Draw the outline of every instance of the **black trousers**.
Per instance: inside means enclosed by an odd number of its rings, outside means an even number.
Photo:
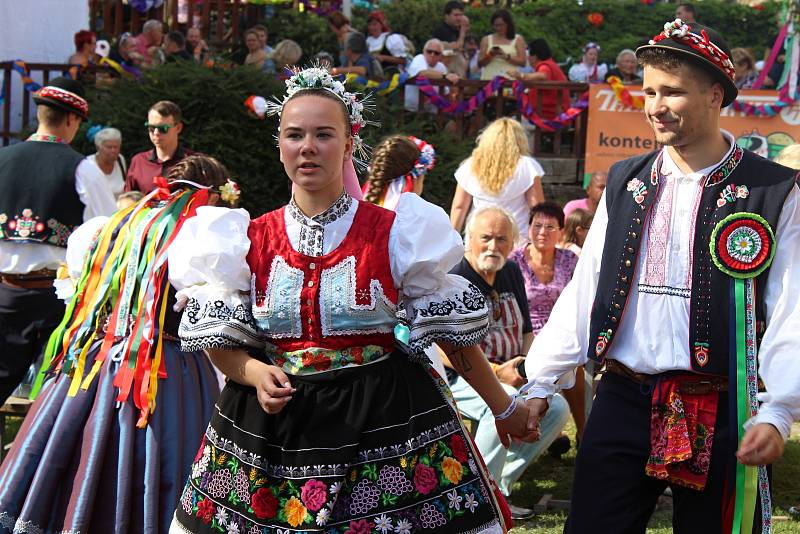
[[[29,289],[14,287],[0,283],[0,404],[4,403],[24,377],[31,364],[43,351],[51,333],[63,318],[65,307],[62,301],[57,298],[53,288]]]
[[[651,391],[647,387],[615,374],[605,374],[601,380],[588,422],[577,454],[570,514],[563,532],[571,534],[601,533],[608,534],[635,534],[644,533],[657,501],[669,483],[645,475],[650,448]],[[698,491],[671,484],[673,495],[673,529],[676,534],[722,534],[724,507],[732,506],[727,481],[729,470],[735,461],[735,445],[729,427],[728,393],[720,393],[710,468],[705,489]],[[760,517],[758,509],[754,519],[760,532]]]

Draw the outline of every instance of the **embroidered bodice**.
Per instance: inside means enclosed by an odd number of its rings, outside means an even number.
[[[251,221],[244,210],[204,207],[184,225],[169,251],[170,280],[178,290],[179,305],[186,304],[180,334],[184,350],[236,346],[264,349],[271,360],[292,374],[366,363],[393,349],[400,302],[409,325],[408,350],[419,355],[434,341],[444,340],[457,345],[477,344],[485,334],[487,325],[486,301],[477,289],[460,276],[447,274],[463,256],[462,238],[453,230],[444,211],[409,193],[400,197],[396,213],[343,195],[321,215],[308,218],[292,204]]]

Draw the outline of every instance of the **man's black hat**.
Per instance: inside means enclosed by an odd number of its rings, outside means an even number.
[[[85,99],[84,89],[78,81],[63,77],[59,77],[52,80],[33,95],[33,99],[37,105],[44,105],[74,113],[84,119],[88,119],[88,103]]]
[[[672,22],[666,23],[662,32],[657,35],[646,45],[639,47],[636,51],[637,58],[643,50],[659,48],[669,50],[685,56],[714,75],[724,88],[723,108],[734,101],[739,93],[735,83],[735,72],[730,49],[723,37],[715,29],[695,23],[683,23],[680,19],[676,19]]]

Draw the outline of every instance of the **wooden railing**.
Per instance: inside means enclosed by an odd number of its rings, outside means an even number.
[[[439,129],[446,128],[461,138],[474,138],[481,129],[491,120],[505,116],[510,116],[522,121],[522,115],[511,92],[511,80],[504,83],[502,98],[496,96],[488,98],[470,114],[448,114],[437,108],[436,122]],[[532,145],[532,154],[537,157],[555,157],[580,159],[584,157],[588,114],[584,111],[568,126],[551,133],[544,132],[538,128],[531,131]],[[577,101],[588,89],[588,85],[583,83],[537,81],[524,83],[529,89],[537,88],[535,108],[537,115],[541,116],[542,112],[541,90],[546,89],[556,90],[560,95],[564,90],[569,92],[571,102]],[[479,80],[461,80],[454,84],[444,80],[429,80],[431,85],[449,89],[449,94],[445,96],[452,101],[468,101],[488,82]],[[404,111],[404,121],[414,117],[418,118],[426,114],[425,105],[429,99],[420,91],[418,111]],[[557,114],[567,110],[562,107],[561,98],[557,98]]]
[[[35,113],[35,107],[30,93],[26,90],[19,74],[12,69],[13,62],[0,62],[0,69],[2,73],[2,79],[0,85],[3,89],[2,100],[2,129],[0,135],[2,146],[8,146],[12,138],[19,138],[30,122]],[[51,78],[60,76],[72,66],[65,64],[39,63],[27,63],[31,78],[45,86]],[[12,132],[11,119],[12,102],[21,102],[21,130]],[[89,75],[96,75],[100,73],[112,74],[113,70],[109,67],[92,65],[88,69]]]

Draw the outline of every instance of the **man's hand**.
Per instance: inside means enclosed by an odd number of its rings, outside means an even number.
[[[469,29],[470,25],[470,21],[468,17],[464,14],[461,18],[460,32],[465,35]]]
[[[770,464],[782,456],[784,449],[784,442],[780,433],[772,424],[765,423],[755,425],[746,431],[736,455],[738,460],[744,465],[753,466]]]
[[[278,414],[292,398],[292,394],[296,391],[292,386],[286,374],[279,367],[272,365],[266,365],[263,373],[256,385],[257,397],[260,404],[266,413],[271,414]]]
[[[539,424],[549,407],[547,400],[543,398],[533,398],[526,401],[526,405],[528,409],[528,413],[527,430],[529,433],[527,437],[520,437],[519,440],[527,442],[533,442],[539,439]],[[529,438],[534,435],[536,436],[532,439]]]
[[[457,74],[453,73],[448,73],[445,75],[445,79],[449,81],[450,83],[455,84],[459,82],[460,78]]]
[[[524,385],[526,382],[522,376],[517,371],[517,366],[519,362],[524,360],[524,357],[518,356],[497,366],[495,373],[498,379],[501,383],[509,385],[517,389]]]
[[[538,425],[535,430],[528,429],[528,422],[530,418],[528,414],[528,408],[524,403],[517,401],[515,409],[511,416],[503,420],[495,420],[497,431],[501,442],[505,448],[509,447],[512,439],[516,440],[533,442],[539,439]]]

